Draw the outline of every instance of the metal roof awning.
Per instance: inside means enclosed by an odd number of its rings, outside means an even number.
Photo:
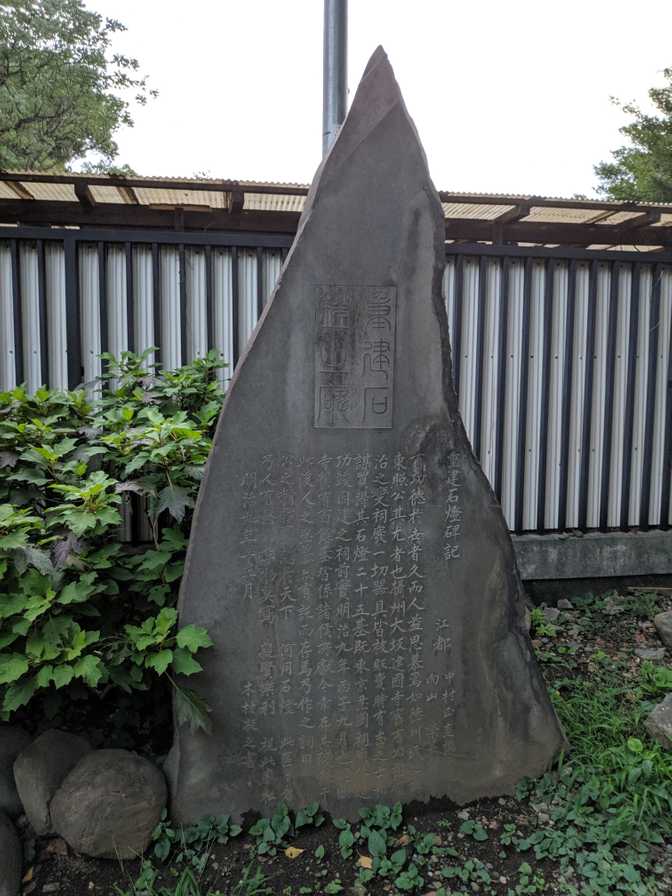
[[[0,225],[155,227],[183,230],[243,230],[294,234],[309,186],[303,184],[203,179],[76,174],[49,174],[32,172],[0,171]],[[672,250],[672,204],[624,203],[600,200],[551,198],[528,195],[475,194],[439,191],[446,222],[446,239],[451,241],[517,245],[568,246],[621,250],[625,247],[648,253]]]

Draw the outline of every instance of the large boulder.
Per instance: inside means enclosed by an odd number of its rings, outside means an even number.
[[[152,832],[159,820],[167,799],[167,789],[164,776],[160,770],[146,759],[125,750],[106,749],[88,753],[66,777],[51,804],[51,814],[55,831],[76,851],[94,857],[129,859],[139,856],[150,843]]]
[[[672,750],[672,692],[652,710],[645,723],[646,728],[650,735],[663,746],[666,750]]]
[[[0,811],[4,811],[7,815],[13,818],[22,813],[22,805],[16,788],[13,769],[14,762],[19,753],[27,747],[31,740],[31,736],[23,729],[17,726],[2,723],[0,727]]]
[[[672,611],[667,611],[657,614],[654,618],[654,624],[661,640],[666,647],[672,648]]]
[[[0,810],[0,896],[19,896],[22,866],[22,851],[19,839],[11,820],[8,815]]]
[[[25,812],[33,828],[38,835],[44,835],[52,832],[52,827],[49,807],[51,800],[66,776],[91,749],[90,744],[83,738],[60,730],[52,729],[45,732],[19,754],[14,764],[14,773],[17,790]]]

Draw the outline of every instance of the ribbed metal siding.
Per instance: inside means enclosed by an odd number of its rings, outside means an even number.
[[[645,260],[593,260],[505,253],[467,254],[451,246],[443,280],[453,353],[453,370],[465,427],[513,531],[530,531],[667,526],[671,520],[670,493],[672,266]],[[73,295],[77,302],[82,380],[92,388],[101,371],[100,353],[159,347],[159,361],[172,368],[216,348],[233,367],[243,350],[281,272],[284,248],[210,245],[191,245],[80,239],[73,250],[59,240],[0,240],[0,387],[9,389],[22,380],[32,391],[45,381],[54,389],[67,386],[73,330]],[[68,256],[76,260],[76,277],[66,271]],[[230,378],[231,366],[220,374],[223,382]]]
[[[667,526],[670,522],[670,346],[672,331],[672,267],[657,264],[456,255],[447,261],[444,284],[460,410],[475,451],[500,500],[511,530],[532,531]]]

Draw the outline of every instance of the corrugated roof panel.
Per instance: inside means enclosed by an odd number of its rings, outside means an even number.
[[[116,186],[103,186],[91,185],[90,189],[94,199],[98,202],[106,204],[127,204],[124,197]]]
[[[614,212],[606,218],[595,222],[597,224],[609,226],[623,223],[632,219],[638,217],[643,213],[639,210],[627,211]],[[596,215],[600,213],[597,210]]]
[[[32,194],[35,200],[54,201],[77,201],[73,185],[69,184],[55,183],[41,183],[29,181],[22,185]]]
[[[303,208],[305,200],[305,196],[280,195],[264,194],[260,193],[246,192],[244,206],[245,210],[288,212],[301,212]]]
[[[548,222],[549,223],[575,223],[579,224],[584,223],[597,216],[598,210],[591,208],[543,207],[536,207],[532,206],[529,215],[521,219],[521,221],[538,223]]]
[[[212,208],[227,208],[226,193],[211,191],[146,188],[135,187],[134,191],[141,205],[164,206],[194,206],[199,205]]]
[[[510,206],[497,204],[497,205],[465,203],[442,203],[442,207],[446,218],[472,219],[493,220],[501,216],[511,209],[515,208],[515,204]]]
[[[12,188],[2,181],[0,181],[0,199],[16,199],[20,198],[17,194]]]

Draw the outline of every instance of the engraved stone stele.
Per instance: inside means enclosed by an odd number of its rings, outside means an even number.
[[[186,823],[208,814],[268,811],[281,799],[296,808],[315,800],[333,814],[353,816],[361,805],[446,796],[458,802],[509,792],[522,777],[543,773],[564,742],[523,625],[522,591],[503,514],[469,446],[452,386],[448,328],[441,288],[445,261],[443,213],[420,144],[384,51],[379,47],[370,59],[345,123],[314,180],[295,241],[270,302],[231,383],[197,505],[180,599],[181,623],[206,626],[216,646],[204,655],[204,671],[189,681],[212,707],[212,734],[178,728],[169,764],[174,817]]]

